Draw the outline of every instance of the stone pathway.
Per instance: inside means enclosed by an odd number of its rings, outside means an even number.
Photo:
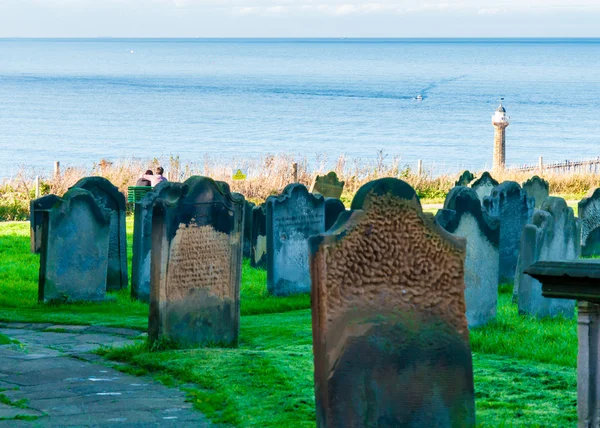
[[[144,337],[139,331],[107,327],[34,324],[0,323],[0,332],[20,343],[0,346],[0,427],[65,427],[69,426],[86,427],[143,427],[152,426],[209,427],[208,423],[202,414],[193,410],[191,404],[185,402],[185,393],[176,388],[169,388],[146,377],[137,377],[125,374],[103,364],[106,360],[90,352],[101,346],[124,346]]]

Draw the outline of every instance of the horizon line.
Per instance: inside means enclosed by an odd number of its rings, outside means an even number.
[[[290,41],[360,41],[368,40],[379,41],[493,41],[563,41],[567,40],[578,41],[600,41],[600,36],[583,37],[573,36],[531,37],[532,36],[521,37],[517,36],[511,37],[489,37],[483,36],[479,37],[452,37],[448,36],[436,37],[368,37],[336,36],[318,37],[314,36],[306,37],[280,37],[276,36],[262,37],[220,37],[188,36],[184,37],[172,36],[154,36],[150,37],[140,36],[71,36],[49,37],[11,36],[0,36],[0,40],[209,40],[252,40],[279,41],[283,40]]]

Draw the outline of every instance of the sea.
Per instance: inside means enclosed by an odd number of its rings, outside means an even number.
[[[207,157],[234,165],[270,154],[285,154],[307,159],[312,165],[332,163],[342,154],[350,161],[375,162],[378,157],[416,168],[418,160],[436,170],[482,169],[491,166],[494,129],[490,120],[501,99],[511,121],[506,133],[507,165],[537,164],[540,155],[546,162],[600,157],[600,39],[103,39],[0,39],[0,177],[13,177],[21,168],[47,174],[57,160],[64,166],[90,167],[101,160],[178,156],[182,162],[201,162]]]

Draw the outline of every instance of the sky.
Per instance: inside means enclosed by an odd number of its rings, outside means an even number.
[[[600,0],[402,0],[365,1],[361,0],[0,0],[0,37],[600,37]]]

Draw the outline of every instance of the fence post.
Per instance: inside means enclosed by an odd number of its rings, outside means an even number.
[[[292,179],[293,183],[298,183],[298,164],[295,162],[291,164],[292,172]]]
[[[56,178],[60,177],[60,163],[59,161],[55,161],[54,164],[54,178]]]
[[[423,172],[423,163],[421,159],[418,160],[417,170],[417,174],[418,176],[422,176]]]
[[[540,174],[543,173],[544,165],[543,160],[543,156],[539,156],[538,166]]]
[[[40,197],[40,180],[39,176],[36,176],[35,179],[35,197],[36,199]]]

